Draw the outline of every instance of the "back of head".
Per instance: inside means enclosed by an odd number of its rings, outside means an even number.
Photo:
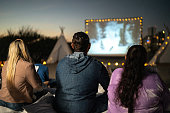
[[[144,62],[145,64],[147,59],[147,54],[145,48],[143,46],[139,45],[134,45],[130,47],[127,53],[126,58],[125,64],[125,68],[130,67],[128,66],[135,67],[132,69],[136,70],[134,69],[138,68],[141,70],[142,70],[144,66]]]
[[[124,68],[124,72],[122,73],[122,77],[120,81],[119,85],[117,89],[117,96],[116,100],[120,101],[121,105],[128,108],[128,113],[133,113],[133,105],[136,99],[137,97],[138,99],[138,90],[141,85],[142,87],[142,81],[145,75],[144,72],[144,64],[145,64],[147,59],[147,55],[146,51],[144,47],[140,45],[134,45],[130,47],[127,53]]]
[[[89,44],[90,44],[88,35],[86,33],[82,32],[78,32],[73,35],[72,44],[75,46],[73,48],[75,52],[86,52],[87,49]]]
[[[11,43],[9,47],[8,57],[7,72],[7,86],[13,86],[14,82],[16,67],[16,65],[19,59],[21,58],[26,61],[31,62],[32,62],[31,58],[26,47],[24,43],[21,39],[17,39]]]
[[[11,43],[9,47],[8,58],[8,60],[12,60],[22,58],[26,61],[31,62],[31,58],[28,52],[28,50],[26,46],[23,41],[24,40],[18,39],[17,39]]]

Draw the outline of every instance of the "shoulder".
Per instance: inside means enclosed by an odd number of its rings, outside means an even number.
[[[101,62],[94,58],[90,56],[87,56],[90,61],[91,59],[91,63],[101,66],[104,66]]]
[[[110,83],[113,84],[118,84],[118,83],[120,80],[124,69],[122,68],[118,68],[114,70],[111,76],[111,78]]]
[[[69,62],[70,58],[66,56],[60,60],[57,65],[61,65],[65,63]]]
[[[58,62],[56,67],[57,71],[60,71],[64,69],[62,68],[66,69],[64,68],[69,68],[70,63],[72,62],[71,59],[65,56],[65,57]]]
[[[142,80],[148,80],[146,81],[154,80],[152,81],[159,80],[160,80],[160,78],[158,74],[154,72],[155,73],[151,72],[147,72],[144,74],[146,74],[144,79]]]
[[[34,64],[30,62],[22,60],[21,58],[20,60],[19,60],[17,65],[19,66],[17,67],[23,68],[23,67],[27,68],[30,67],[34,67]]]
[[[150,88],[155,89],[162,90],[163,86],[163,82],[160,77],[157,73],[153,73],[149,72],[150,73],[146,73],[146,75],[144,79],[143,80],[143,85],[145,88],[149,88],[150,90]]]
[[[117,71],[121,72],[125,69],[121,68],[117,68],[113,71],[117,72]]]
[[[27,65],[33,65],[33,63],[20,59],[21,60],[18,60],[19,63]]]
[[[122,68],[117,68],[113,71],[112,75],[122,74],[122,73],[124,69]]]

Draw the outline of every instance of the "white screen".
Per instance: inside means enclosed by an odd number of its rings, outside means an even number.
[[[98,22],[94,21],[92,22],[88,22],[88,25],[86,25],[86,31],[88,31],[89,39],[90,37],[91,47],[88,53],[90,55],[104,55],[109,56],[111,55],[116,56],[120,56],[125,55],[127,51],[130,46],[136,44],[140,44],[141,31],[139,30],[141,29],[140,24],[140,20],[133,20],[128,21],[108,21]]]

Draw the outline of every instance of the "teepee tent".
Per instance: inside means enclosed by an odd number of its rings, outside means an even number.
[[[58,40],[49,56],[47,60],[47,64],[57,63],[59,61],[65,56],[72,53],[71,49],[68,44],[66,40],[65,39],[63,31],[63,28],[59,28],[61,29],[61,34]]]

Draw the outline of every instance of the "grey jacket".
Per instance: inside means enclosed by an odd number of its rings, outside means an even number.
[[[108,73],[106,69],[100,62],[89,56],[88,56],[81,52],[75,52],[71,55],[67,56],[59,62],[56,71],[56,75],[57,89],[55,95],[55,106],[58,112],[61,113],[91,113],[93,112],[96,101],[95,101],[99,83],[100,83],[104,90],[107,91],[107,86],[108,88],[110,77],[109,79]]]

